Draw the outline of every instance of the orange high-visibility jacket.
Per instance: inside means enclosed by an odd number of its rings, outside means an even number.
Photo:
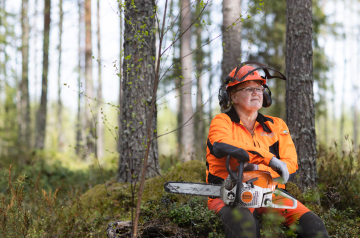
[[[296,150],[287,126],[283,120],[279,118],[269,116],[265,116],[259,113],[256,119],[253,136],[244,126],[233,106],[227,113],[222,113],[216,116],[211,123],[207,143],[207,149],[206,162],[207,168],[206,172],[207,176],[207,183],[220,184],[228,175],[226,167],[226,157],[223,157],[228,150],[233,152],[238,148],[243,148],[249,155],[250,159],[249,163],[258,164],[260,170],[269,171],[274,179],[280,175],[269,167],[269,162],[274,156],[287,164],[287,166],[290,176],[290,180],[294,175],[298,168]],[[230,162],[231,169],[236,171],[237,162],[233,157]],[[286,188],[281,183],[279,187]]]

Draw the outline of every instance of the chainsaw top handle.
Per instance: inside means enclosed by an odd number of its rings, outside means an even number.
[[[236,178],[232,171],[230,166],[230,162],[231,154],[228,155],[226,161],[226,168],[232,180],[237,181],[237,187],[236,191],[235,200],[233,204],[235,207],[238,202],[239,202],[241,189],[242,187],[242,181],[244,169],[244,166],[245,162],[249,161],[249,157],[248,153],[244,150],[240,148],[239,150],[241,150],[239,154],[238,152],[237,155],[235,158],[239,164],[240,165],[236,167],[238,170],[238,177]]]
[[[245,162],[248,162],[250,159],[248,154],[245,150],[237,147],[235,151],[231,151],[227,156],[226,163],[226,168],[233,181],[238,181],[238,179],[232,170],[230,166],[230,158],[232,157],[236,159],[240,166],[238,166],[235,168],[239,170],[241,168],[243,169]],[[240,181],[242,181],[242,173],[240,179],[241,177]],[[238,175],[240,175],[239,172]],[[241,165],[242,163],[242,167]]]

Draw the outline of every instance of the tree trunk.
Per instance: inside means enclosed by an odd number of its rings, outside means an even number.
[[[19,110],[20,115],[19,132],[19,145],[20,151],[24,153],[28,151],[30,147],[30,110],[29,87],[28,73],[29,45],[29,29],[28,6],[28,0],[22,0],[22,19],[21,23],[22,31],[22,44],[21,48],[22,58],[22,78],[20,86],[20,90],[21,92]]]
[[[37,26],[37,22],[38,10],[37,12],[38,4],[38,0],[35,0],[34,5],[35,10],[34,15],[33,29],[32,29],[34,32],[34,38],[33,45],[35,49],[34,50],[34,56],[33,60],[34,64],[34,85],[34,95],[33,100],[34,104],[33,109],[33,118],[36,118],[37,114],[37,106],[38,106],[36,102],[37,102],[38,96],[37,92],[38,92],[37,88],[38,82],[38,77],[37,70],[38,66],[37,61],[37,54],[38,50],[37,47],[38,31]],[[33,147],[35,147],[36,137],[36,133],[32,133],[30,146]],[[32,122],[34,123],[32,126],[36,127],[36,119]]]
[[[93,116],[93,111],[91,106],[94,98],[93,95],[93,91],[92,66],[92,55],[91,22],[91,0],[85,0],[85,84],[86,82],[85,89],[85,96],[86,94],[85,103],[85,122],[86,140],[87,152],[86,150],[87,155],[91,153],[96,153],[96,150],[94,140],[94,132],[95,124]]]
[[[78,24],[78,31],[79,29],[78,36],[78,69],[77,67],[78,73],[78,101],[77,116],[76,135],[76,154],[80,156],[81,151],[82,131],[81,120],[82,122],[81,113],[81,94],[82,90],[81,85],[81,24],[82,20],[81,8],[81,4],[80,0],[78,0],[78,13],[79,17]]]
[[[358,111],[357,100],[359,100],[358,90],[359,90],[357,86],[355,84],[353,91],[354,89],[354,92],[355,100],[353,101],[354,105],[353,104],[354,109],[354,113],[353,130],[354,131],[353,138],[354,144],[353,148],[356,150],[357,150],[358,142]]]
[[[344,142],[343,144],[344,138],[344,130],[345,112],[345,93],[346,87],[345,89],[347,73],[346,66],[347,66],[346,51],[346,34],[344,34],[344,43],[343,41],[344,47],[344,69],[344,74],[342,91],[341,106],[341,110],[340,129],[340,145],[341,149],[344,148]]]
[[[45,136],[46,130],[46,126],[47,104],[47,83],[49,63],[48,55],[49,53],[49,43],[50,23],[51,19],[50,16],[51,4],[51,0],[45,0],[44,5],[44,27],[43,50],[43,61],[42,80],[42,84],[41,99],[39,108],[37,116],[37,131],[38,135],[36,138],[36,143],[35,147],[38,149],[44,149]]]
[[[102,84],[101,71],[102,65],[101,60],[100,31],[100,2],[101,1],[97,0],[97,38],[98,58],[98,85],[97,98],[101,103],[102,99]],[[100,109],[101,106],[98,102],[97,107],[97,114],[98,118],[97,120],[98,124],[96,131],[97,141],[96,139],[97,145],[97,157],[101,159],[104,155],[104,126],[102,118],[101,110]]]
[[[180,52],[181,62],[181,74],[183,78],[182,82],[183,86],[181,88],[181,109],[182,116],[181,125],[183,125],[181,135],[181,159],[186,162],[194,159],[194,128],[192,116],[193,116],[193,110],[191,97],[192,97],[191,89],[192,85],[192,80],[191,69],[192,65],[191,46],[191,31],[187,30],[191,24],[191,9],[190,0],[183,0],[181,3],[181,20],[182,22],[180,28],[182,33],[186,31],[181,38],[181,48]]]
[[[155,2],[151,0],[134,0],[132,5],[131,1],[126,1],[125,19],[131,21],[132,25],[129,25],[129,22],[125,22],[125,41],[124,45],[123,84],[122,117],[122,132],[120,135],[120,152],[118,176],[119,181],[131,182],[136,181],[141,172],[142,165],[146,149],[146,130],[149,119],[150,111],[154,109],[149,106],[153,96],[153,86],[155,82],[155,40],[155,35],[150,33],[155,25],[154,18],[151,18],[155,6]],[[154,140],[151,145],[146,176],[152,177],[158,174],[152,169],[159,170],[157,140]],[[157,118],[154,112],[152,119],[152,138],[156,138]],[[135,30],[132,28],[139,29],[140,34]],[[136,5],[136,9],[132,6]]]
[[[238,19],[241,12],[241,0],[223,0],[223,7],[222,11],[223,17],[222,33],[223,51],[223,58],[221,66],[222,71],[222,75],[221,80],[225,80],[225,79],[234,68],[241,63],[241,24],[237,23],[234,27],[232,24]]]
[[[354,146],[353,146],[356,152],[358,149],[358,105],[357,101],[360,99],[359,94],[359,87],[356,81],[356,79],[353,79],[353,85],[354,90],[355,100],[353,100],[354,106],[354,125],[353,123],[354,131],[354,136],[353,134],[354,140]],[[360,62],[360,48],[358,45],[358,51],[357,56],[358,61],[357,65],[358,71],[360,68],[359,66]],[[358,34],[358,43],[360,39],[360,34]],[[357,18],[359,19],[359,15]]]
[[[286,117],[288,126],[297,151],[299,168],[297,174],[297,183],[301,188],[305,188],[309,186],[315,186],[317,178],[316,161],[316,141],[315,124],[314,120],[315,116],[313,84],[312,37],[312,4],[311,0],[297,1],[287,0],[286,11],[286,75],[287,79],[286,84]]]
[[[205,157],[205,151],[206,151],[204,147],[205,143],[205,133],[203,117],[204,113],[203,106],[202,89],[203,85],[202,80],[204,53],[202,46],[201,48],[202,42],[202,25],[199,17],[196,28],[196,45],[197,51],[195,52],[196,70],[196,85],[197,89],[196,100],[196,113],[194,117],[195,141],[195,154],[196,158]],[[195,17],[198,17],[201,11],[200,1],[198,1],[196,5],[196,12]]]
[[[60,0],[59,3],[59,42],[58,49],[59,53],[58,64],[58,101],[57,122],[58,142],[58,149],[61,153],[62,152],[64,148],[64,141],[62,129],[62,111],[61,90],[61,86],[62,88],[61,81],[61,64],[62,44],[62,27],[63,17],[62,0]]]
[[[118,129],[119,127],[118,133],[120,136],[122,129],[122,121],[121,117],[122,117],[121,111],[122,107],[122,97],[123,93],[122,84],[122,79],[123,77],[122,73],[123,61],[122,63],[123,55],[123,36],[124,38],[123,31],[123,18],[122,9],[121,4],[122,6],[122,0],[119,0],[119,10],[120,18],[119,16],[120,22],[120,37],[119,64],[119,96],[118,103],[119,101],[118,118]],[[118,138],[118,151],[120,154],[120,143]]]

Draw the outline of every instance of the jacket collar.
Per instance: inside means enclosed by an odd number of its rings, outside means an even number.
[[[264,131],[270,133],[272,132],[269,127],[264,123],[267,121],[269,121],[274,124],[273,119],[270,118],[265,116],[260,113],[258,113],[256,120],[262,127]],[[224,113],[227,114],[233,123],[234,122],[240,124],[240,118],[237,113],[233,106],[228,112]]]

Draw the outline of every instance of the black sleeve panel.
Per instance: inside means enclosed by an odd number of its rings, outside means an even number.
[[[222,143],[214,142],[213,147],[214,156],[219,159],[225,157],[229,155],[236,159],[236,160],[241,161],[248,162],[250,159],[249,155],[244,149],[240,148],[224,143]]]
[[[216,184],[220,184],[225,180],[222,178],[214,175],[209,172],[208,175],[207,179],[208,183]]]
[[[211,143],[209,139],[207,141],[207,145],[210,151],[210,154],[214,155],[213,149],[213,145]]]
[[[269,151],[277,157],[275,158],[281,159],[279,153],[279,143],[278,141],[273,144],[274,145],[269,146]]]
[[[295,177],[297,170],[296,172],[289,175],[289,177],[288,182],[292,182]]]

